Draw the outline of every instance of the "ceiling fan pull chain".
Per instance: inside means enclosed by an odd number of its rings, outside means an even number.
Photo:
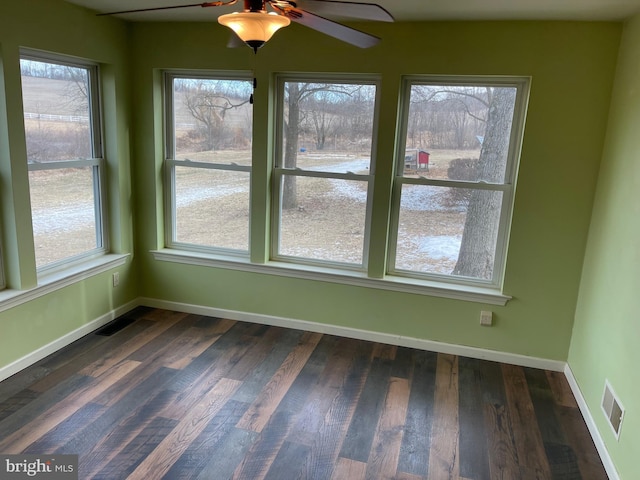
[[[253,89],[254,91],[257,87],[257,79],[254,75],[253,82]],[[250,95],[249,103],[253,105],[254,101],[253,91]]]

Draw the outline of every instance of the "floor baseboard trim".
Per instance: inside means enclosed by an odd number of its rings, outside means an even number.
[[[593,440],[599,455],[602,461],[606,472],[610,480],[619,480],[620,478],[618,473],[598,429],[594,419],[569,364],[567,363],[564,370],[565,375],[590,433],[592,440]]]
[[[195,314],[226,318],[236,320],[328,334],[424,350],[492,361],[534,368],[563,372],[565,367],[565,362],[467,346],[446,343],[379,332],[281,317],[238,311],[229,310],[144,297],[139,299],[140,305]]]
[[[108,323],[131,310],[140,305],[138,298],[134,300],[116,308],[51,342],[13,362],[5,366],[0,368],[0,381],[4,380],[44,358]]]

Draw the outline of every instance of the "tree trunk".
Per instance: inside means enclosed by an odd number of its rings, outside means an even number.
[[[285,135],[284,168],[296,168],[297,163],[299,122],[300,111],[299,110],[299,99],[300,101],[299,85],[294,82],[288,83],[288,108],[289,106],[287,122],[285,126]],[[283,180],[283,188],[282,207],[284,210],[297,208],[297,199],[296,176],[290,175],[284,175]]]
[[[487,190],[474,190],[469,202],[458,261],[453,271],[454,275],[490,280],[493,275],[493,271],[502,197],[500,193]],[[495,88],[491,94],[491,100],[488,114],[486,130],[478,164],[478,179],[492,183],[503,183],[507,161],[515,95],[515,88]]]

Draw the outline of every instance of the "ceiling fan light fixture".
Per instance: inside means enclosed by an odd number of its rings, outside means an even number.
[[[252,48],[255,52],[271,38],[277,30],[290,25],[290,19],[274,12],[269,12],[263,11],[238,12],[222,15],[217,19],[219,23],[233,30],[238,36],[243,41]]]

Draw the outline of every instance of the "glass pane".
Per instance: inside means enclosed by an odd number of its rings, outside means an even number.
[[[248,251],[249,239],[249,200],[250,174],[246,172],[215,170],[179,166],[175,168],[176,234],[175,242]]]
[[[174,131],[175,159],[227,164],[251,165],[252,111],[250,100],[252,85],[248,80],[231,80],[175,78],[173,85]]]
[[[91,134],[89,72],[86,68],[61,65],[37,61],[21,59],[21,72],[23,96],[23,104],[28,162],[33,163],[80,159],[93,158]]]
[[[372,139],[375,107],[376,86],[372,85],[354,84],[286,82],[283,106],[283,156],[279,161],[281,167],[341,173],[350,172],[368,174],[371,162]]]
[[[407,128],[406,149],[404,159],[404,176],[414,177],[418,176],[463,181],[482,181],[504,184],[516,93],[516,87],[428,85],[413,85],[411,89]]]
[[[431,273],[462,276],[489,281],[493,275],[494,263],[503,192],[417,185],[402,185],[402,191],[395,264],[395,269],[423,273]]]
[[[281,213],[279,254],[310,259],[358,264],[362,264],[366,218],[367,182],[359,181],[301,177],[284,175],[282,188],[284,199]],[[292,203],[290,195],[294,195],[296,201]]]
[[[75,168],[34,171],[29,172],[29,181],[36,259],[36,266],[39,268],[54,262],[85,253],[102,246],[96,234],[96,221],[94,189],[94,167]]]

